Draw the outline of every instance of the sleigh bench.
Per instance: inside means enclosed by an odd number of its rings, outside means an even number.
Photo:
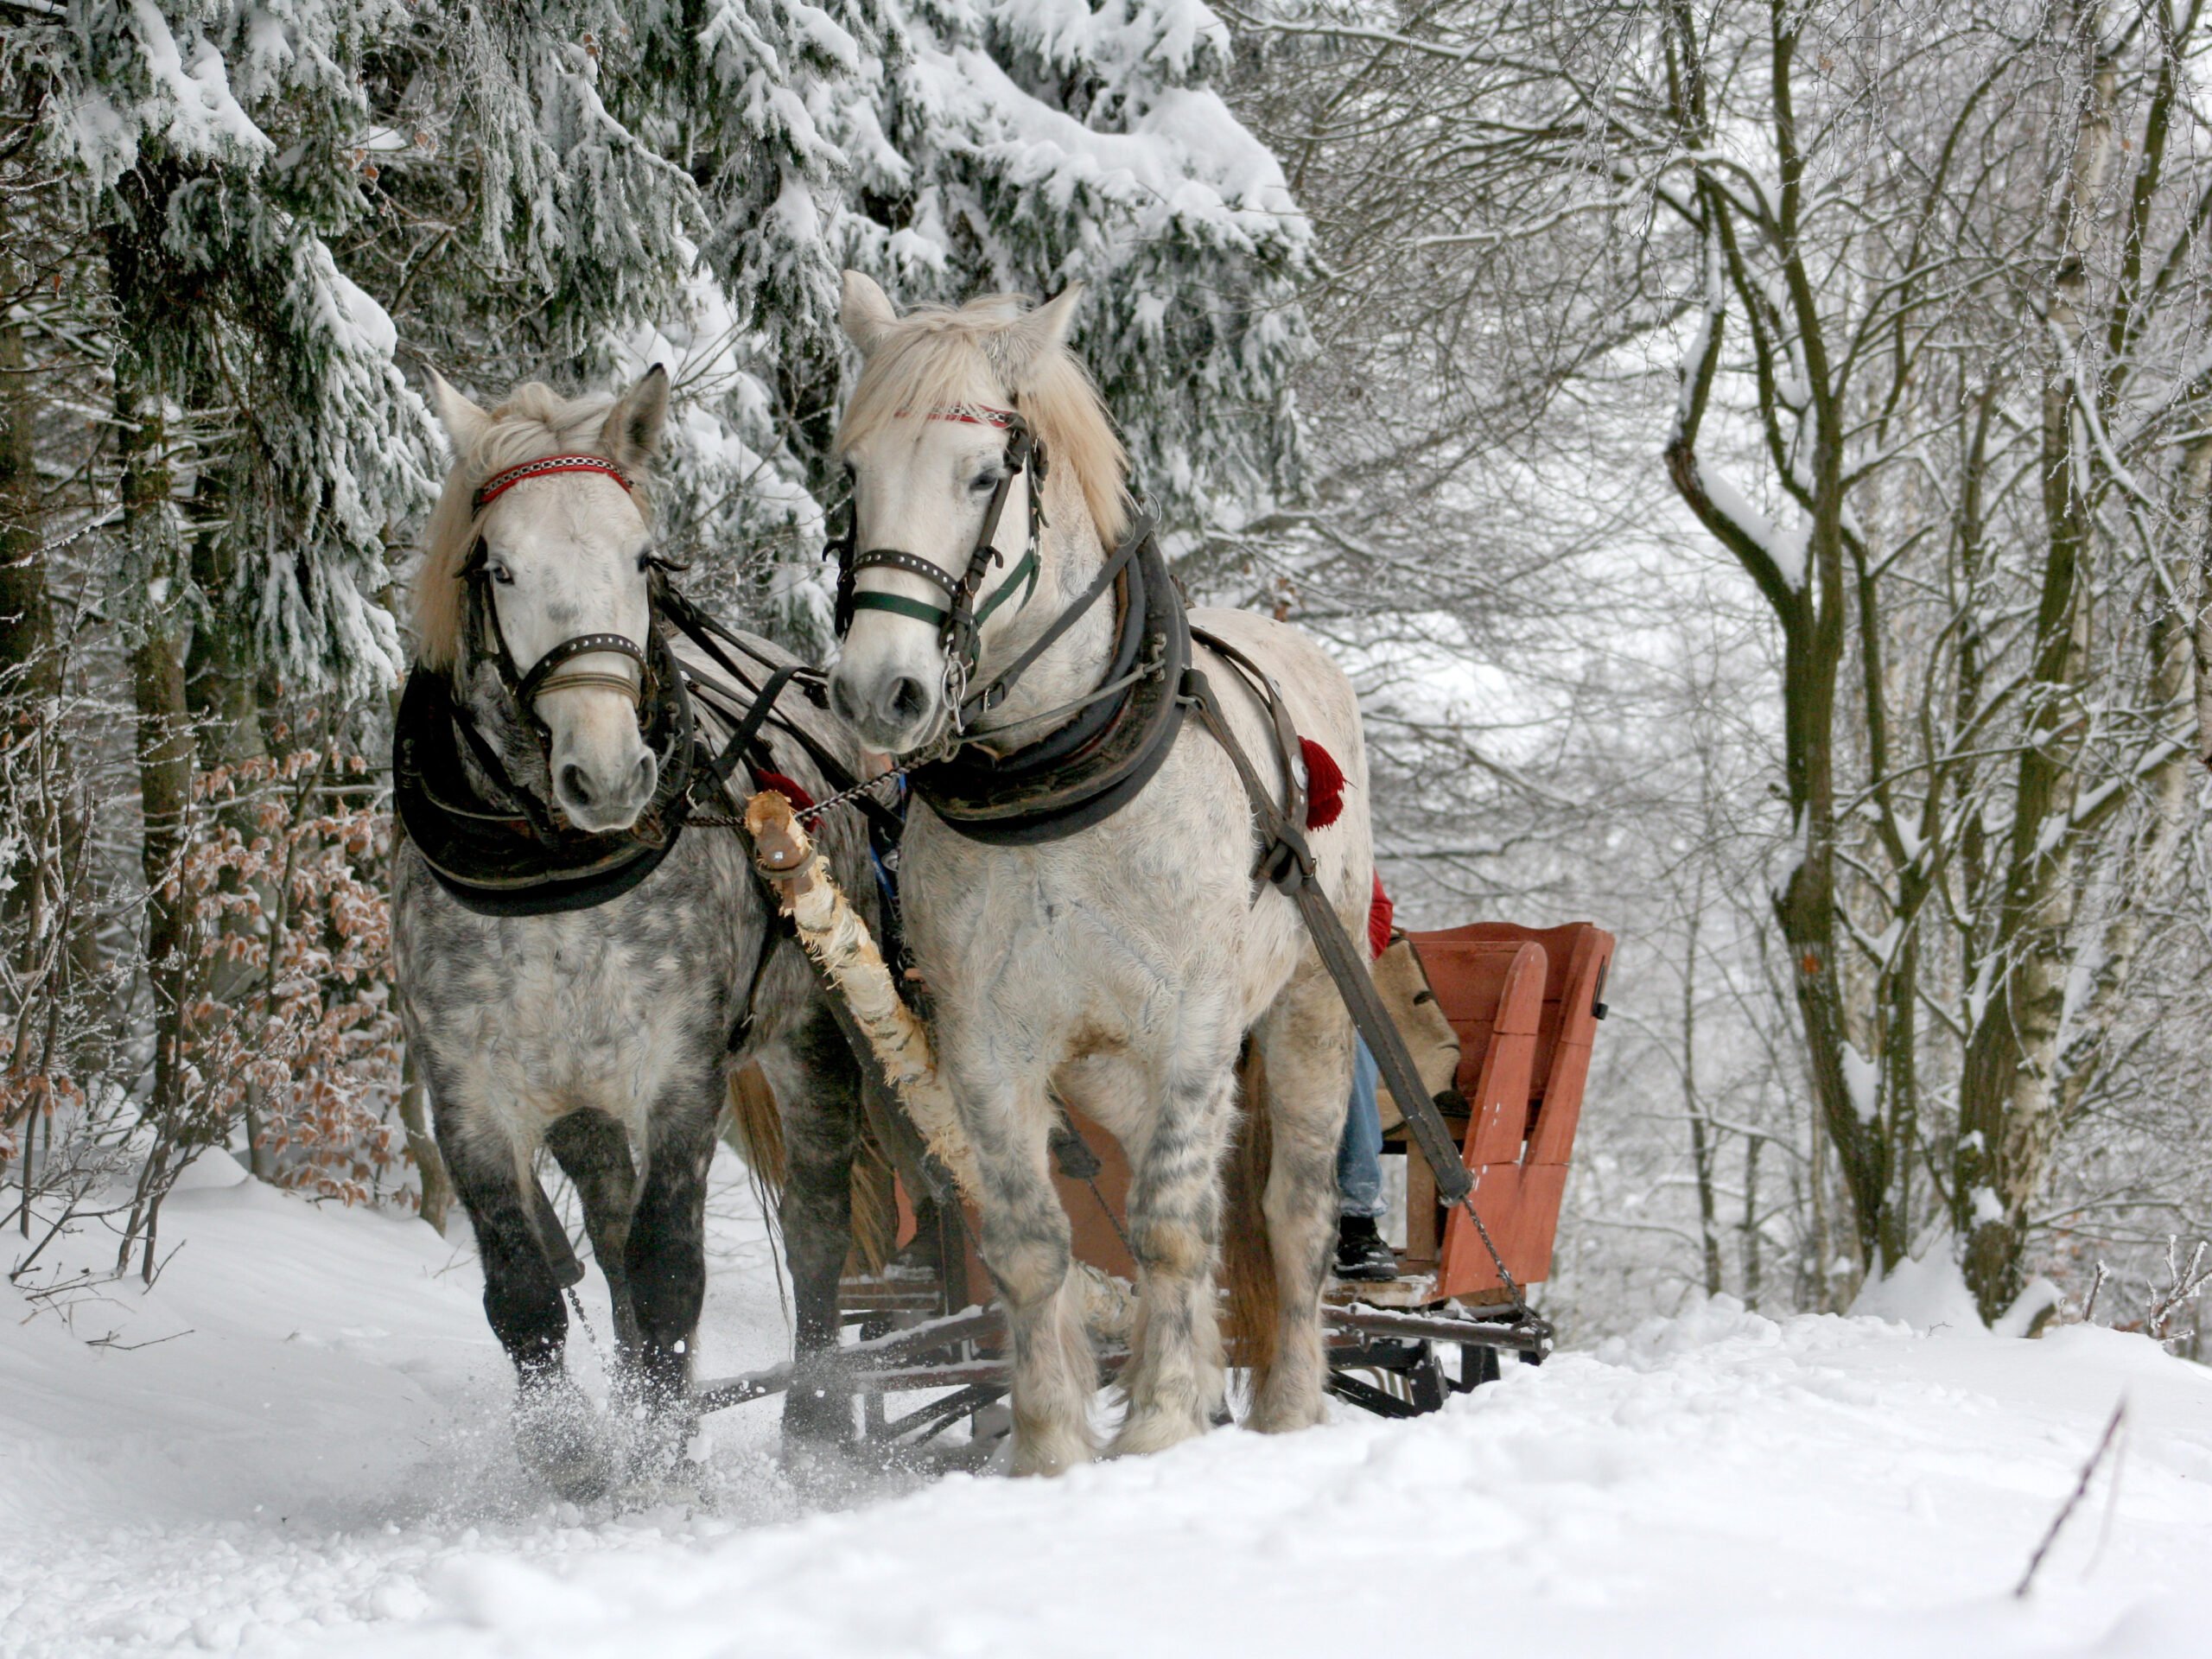
[[[1544,1281],[1549,1274],[1560,1211],[1615,941],[1611,934],[1586,922],[1541,930],[1486,922],[1410,936],[1433,991],[1462,1046],[1457,1083],[1470,1112],[1452,1124],[1475,1181],[1474,1201],[1510,1273],[1523,1287]],[[1472,1224],[1463,1212],[1440,1211],[1432,1173],[1417,1154],[1407,1156],[1407,1241],[1400,1257],[1404,1300],[1416,1303],[1451,1300],[1478,1306],[1503,1300],[1507,1293]],[[1402,1130],[1394,1136],[1391,1115],[1385,1117],[1385,1149],[1407,1150]]]

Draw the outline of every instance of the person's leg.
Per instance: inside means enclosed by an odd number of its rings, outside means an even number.
[[[1377,1096],[1378,1067],[1363,1040],[1356,1040],[1352,1087],[1337,1160],[1340,1222],[1335,1269],[1338,1278],[1373,1281],[1396,1277],[1395,1256],[1381,1237],[1378,1222],[1385,1211],[1381,1165],[1382,1138]]]
[[[1381,1165],[1382,1140],[1378,1102],[1379,1068],[1363,1039],[1356,1038],[1353,1077],[1345,1122],[1337,1156],[1340,1215],[1376,1218],[1385,1212]]]

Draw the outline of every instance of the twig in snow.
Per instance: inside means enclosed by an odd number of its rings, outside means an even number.
[[[2168,1338],[2167,1328],[2174,1315],[2212,1276],[2212,1267],[2206,1266],[2207,1251],[2212,1251],[2212,1244],[2200,1240],[2184,1268],[2179,1258],[2177,1236],[2169,1235],[2167,1256],[2170,1278],[2169,1287],[2153,1295],[2145,1323],[2145,1333],[2164,1344]]]
[[[88,1340],[86,1345],[97,1348],[105,1348],[118,1352],[130,1352],[156,1345],[195,1333],[188,1329],[138,1343],[125,1344],[116,1341],[116,1333]]]
[[[189,1241],[181,1239],[168,1252],[156,1262],[149,1261],[144,1278],[144,1289],[151,1290],[168,1265]]]
[[[2097,1445],[2082,1468],[2075,1485],[2035,1550],[2013,1594],[2016,1599],[2024,1599],[2041,1565],[2064,1526],[2083,1498],[2098,1468],[2113,1445],[2126,1415],[2127,1402],[2124,1395],[2113,1411]]]
[[[2097,1262],[2092,1284],[2084,1302],[2080,1318],[2082,1322],[2088,1323],[2092,1321],[2097,1297],[2108,1275],[2108,1268],[2101,1257]]]

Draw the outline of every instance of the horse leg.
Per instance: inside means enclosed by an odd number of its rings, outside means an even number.
[[[1139,1321],[1124,1381],[1128,1408],[1109,1452],[1116,1456],[1159,1451],[1207,1431],[1222,1405],[1224,1389],[1223,1351],[1213,1287],[1221,1226],[1221,1162],[1232,1121],[1236,1076],[1226,1060],[1212,1061],[1170,1077],[1160,1111],[1137,1158],[1128,1201],[1129,1236],[1141,1280]]]
[[[980,1251],[1006,1313],[1012,1350],[1013,1473],[1055,1474],[1096,1456],[1088,1412],[1097,1385],[1097,1364],[1084,1323],[1079,1284],[1071,1276],[1072,1229],[1048,1173],[1049,1131],[1055,1117],[1041,1083],[1020,1090],[995,1077],[988,1088],[968,1087],[970,1078],[993,1075],[988,1066],[955,1067],[955,1092],[979,1169]]]
[[[517,1369],[519,1386],[514,1412],[518,1451],[525,1463],[564,1497],[581,1502],[603,1494],[608,1470],[594,1435],[590,1407],[563,1370],[568,1320],[559,1285],[536,1229],[533,1204],[526,1195],[527,1159],[504,1135],[468,1132],[460,1112],[445,1108],[442,1099],[436,1116],[437,1141],[457,1193],[471,1218],[484,1279],[484,1305],[489,1324]]]
[[[842,1031],[825,1004],[782,1043],[757,1056],[776,1096],[784,1129],[788,1166],[778,1214],[794,1297],[795,1357],[803,1373],[810,1357],[834,1352],[840,1336],[839,1286],[851,1245],[851,1175],[861,1138],[862,1077]],[[785,1398],[783,1425],[786,1439],[831,1443],[849,1441],[855,1428],[850,1397],[830,1376],[798,1379]]]
[[[1262,1205],[1275,1274],[1276,1325],[1271,1357],[1256,1369],[1249,1427],[1262,1432],[1287,1432],[1323,1422],[1326,1365],[1319,1321],[1319,1299],[1327,1275],[1338,1214],[1335,1159],[1348,1107],[1352,1064],[1351,1024],[1332,982],[1309,960],[1271,1005],[1253,1033],[1264,1067],[1272,1155]]]
[[[615,1119],[602,1112],[584,1109],[556,1121],[546,1132],[546,1146],[577,1189],[595,1260],[608,1282],[617,1351],[626,1355],[634,1348],[638,1334],[626,1274],[626,1256],[635,1193],[635,1179],[627,1133]]]
[[[643,1459],[669,1460],[688,1439],[696,1417],[689,1399],[690,1369],[705,1286],[703,1217],[707,1171],[712,1157],[724,1084],[719,1065],[657,1101],[649,1118],[651,1143],[629,1227],[623,1262],[637,1333],[623,1368],[622,1393],[646,1411],[647,1436],[639,1450]]]

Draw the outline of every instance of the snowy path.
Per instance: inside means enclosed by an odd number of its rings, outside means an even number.
[[[321,1210],[243,1184],[182,1194],[167,1225],[188,1243],[152,1294],[84,1311],[79,1329],[160,1344],[129,1351],[87,1348],[47,1315],[0,1325],[0,1654],[164,1653],[741,1656],[1399,1654],[1422,1650],[1573,1656],[2197,1656],[2212,1650],[2212,1376],[2131,1337],[2076,1328],[2036,1344],[1830,1319],[1773,1323],[1717,1304],[1590,1353],[1567,1353],[1417,1423],[1384,1424],[1359,1415],[1283,1441],[1224,1432],[1160,1459],[1086,1470],[1055,1484],[961,1478],[826,1499],[796,1492],[772,1464],[772,1405],[741,1407],[711,1425],[711,1511],[588,1516],[539,1500],[516,1473],[504,1438],[505,1368],[480,1320],[471,1265],[415,1223]],[[722,1181],[704,1355],[713,1372],[766,1363],[784,1345],[772,1276],[741,1185]],[[2102,1476],[2024,1605],[2008,1592],[2123,1390],[2132,1421],[2116,1505]]]

